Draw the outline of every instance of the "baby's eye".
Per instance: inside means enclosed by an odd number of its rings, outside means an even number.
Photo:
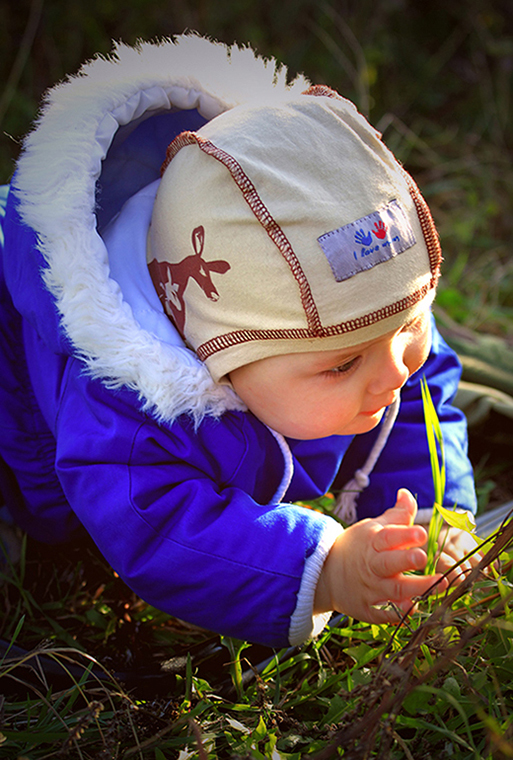
[[[356,366],[359,360],[359,357],[355,357],[351,359],[338,366],[328,371],[333,374],[343,374],[347,373]]]

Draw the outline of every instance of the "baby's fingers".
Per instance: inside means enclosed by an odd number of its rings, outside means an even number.
[[[393,602],[404,608],[408,606],[411,600],[416,597],[421,596],[437,583],[436,591],[443,591],[447,586],[447,582],[445,579],[441,580],[441,575],[424,576],[402,575],[386,579],[379,584],[379,594],[382,599],[388,601]]]
[[[408,570],[420,570],[425,567],[427,559],[426,553],[421,548],[415,548],[411,549],[376,552],[372,558],[370,565],[370,569],[372,573],[380,578],[390,578]]]
[[[448,578],[451,583],[461,583],[469,573],[478,565],[481,558],[480,552],[465,557],[459,562],[449,554],[443,552],[438,559],[436,568],[438,572],[444,573],[448,573]]]
[[[413,526],[392,524],[385,526],[374,534],[373,539],[373,548],[379,552],[386,550],[410,548],[423,546],[426,542],[427,538],[427,534],[425,530],[422,526],[418,525]]]
[[[417,511],[417,505],[415,500],[411,493],[406,489],[400,489],[397,494],[397,500],[395,506],[385,511],[380,517],[375,519],[383,525],[394,524],[412,525]]]
[[[400,576],[394,579],[389,579],[378,587],[381,595],[381,601],[374,601],[360,618],[371,623],[398,623],[405,613],[413,613],[416,608],[415,598],[424,594],[433,586],[433,593],[444,591],[448,582],[439,575],[432,576]]]

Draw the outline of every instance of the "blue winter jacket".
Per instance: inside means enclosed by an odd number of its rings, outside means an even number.
[[[284,440],[248,413],[230,388],[214,384],[204,366],[183,345],[160,307],[142,255],[155,186],[167,144],[183,129],[196,129],[220,112],[247,99],[247,88],[288,88],[283,70],[278,74],[247,51],[232,50],[230,65],[224,48],[194,37],[175,44],[145,45],[136,50],[118,45],[116,59],[94,61],[76,77],[52,90],[36,130],[29,135],[10,188],[4,188],[0,264],[0,490],[15,519],[28,533],[45,542],[63,542],[85,527],[113,568],[138,595],[157,607],[205,628],[278,647],[303,641],[313,632],[313,595],[322,564],[341,528],[334,519],[290,502],[315,498],[350,479],[366,458],[378,432],[308,441]],[[466,432],[463,415],[450,404],[460,376],[459,362],[433,326],[431,352],[426,364],[404,386],[399,417],[358,504],[358,518],[377,515],[394,504],[398,487],[407,487],[417,496],[422,516],[428,515],[434,498],[421,403],[420,374],[426,375],[443,428],[447,469],[446,504],[476,509],[472,475],[466,452]],[[291,86],[301,92],[309,84],[300,78]],[[234,74],[242,65],[248,73],[246,82]]]

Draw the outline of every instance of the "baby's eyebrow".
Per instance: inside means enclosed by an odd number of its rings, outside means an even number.
[[[362,348],[358,345],[340,351],[335,355],[329,356],[320,356],[317,363],[319,368],[334,367],[346,362],[350,359],[355,357],[359,353]]]

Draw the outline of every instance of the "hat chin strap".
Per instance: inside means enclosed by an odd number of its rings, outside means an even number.
[[[284,460],[284,471],[281,483],[269,503],[270,504],[276,504],[282,501],[291,482],[294,471],[293,457],[289,446],[284,436],[267,425],[266,426],[275,439],[282,453]]]
[[[357,521],[356,505],[359,494],[369,485],[369,477],[375,465],[385,446],[398,414],[400,403],[400,396],[386,410],[383,423],[379,434],[370,452],[364,465],[354,473],[354,477],[346,484],[338,496],[334,512],[343,522],[349,525]]]

